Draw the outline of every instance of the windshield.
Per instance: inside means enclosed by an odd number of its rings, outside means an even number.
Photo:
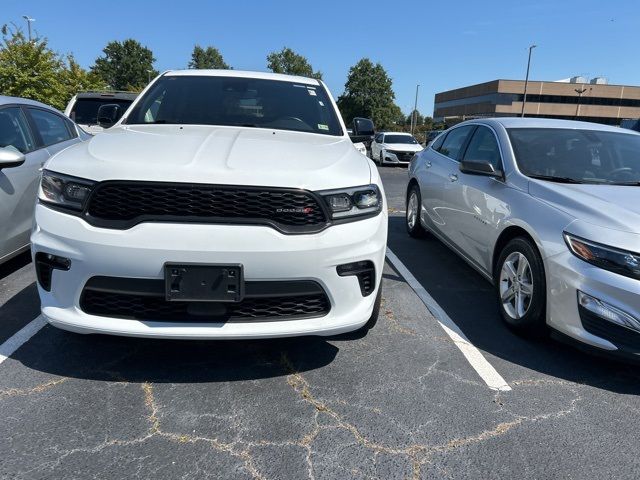
[[[276,80],[214,76],[165,76],[156,81],[131,112],[127,119],[127,124],[148,124],[152,123],[239,126],[254,127],[307,132],[330,135],[342,135],[342,130],[328,95],[323,87]]]
[[[132,102],[132,100],[117,99],[109,98],[78,98],[71,111],[70,116],[76,123],[84,125],[93,125],[97,124],[97,116],[98,110],[101,105],[112,104],[118,104],[121,108],[121,113],[124,113],[128,109]]]
[[[640,135],[592,130],[540,128],[514,128],[508,130],[518,167],[523,174],[532,177],[542,177],[549,180],[577,183],[640,184]]]
[[[411,136],[407,135],[385,135],[384,139],[384,143],[395,144],[415,144],[419,143]]]

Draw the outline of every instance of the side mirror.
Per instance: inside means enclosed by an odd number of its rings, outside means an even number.
[[[503,172],[494,168],[493,164],[487,161],[478,161],[468,160],[466,161],[461,161],[459,165],[459,170],[463,173],[474,175],[479,175],[492,177],[499,178],[503,178]]]
[[[9,168],[16,167],[22,165],[25,161],[25,155],[18,151],[6,148],[0,148],[0,170],[4,168]]]
[[[122,108],[117,104],[104,104],[99,107],[97,115],[97,124],[104,128],[109,128],[115,124],[119,120],[122,115]]]

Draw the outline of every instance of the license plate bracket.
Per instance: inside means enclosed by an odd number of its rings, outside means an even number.
[[[244,283],[243,266],[239,264],[189,264],[167,263],[164,266],[165,288],[165,300],[170,301],[215,302],[240,302],[244,296]]]

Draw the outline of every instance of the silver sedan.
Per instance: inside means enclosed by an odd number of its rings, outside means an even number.
[[[42,103],[20,98],[0,96],[0,263],[28,249],[30,233],[40,175],[39,171],[47,160],[53,155],[73,144],[91,137],[81,129],[75,123],[58,111]]]
[[[542,119],[498,118],[463,122],[440,135],[431,146],[415,157],[410,166],[407,193],[406,225],[410,236],[419,237],[429,232],[438,238],[494,284],[501,316],[510,327],[524,334],[541,335],[550,329],[561,338],[634,358],[640,354],[640,134],[618,128],[589,123]]]

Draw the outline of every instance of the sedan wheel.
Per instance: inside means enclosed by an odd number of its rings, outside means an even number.
[[[503,264],[500,274],[500,280],[499,287],[501,300],[506,313],[512,318],[517,320],[523,317],[527,312],[530,306],[534,288],[530,266],[525,256],[519,252],[513,252],[507,258]]]
[[[406,227],[409,235],[416,238],[424,237],[426,233],[420,221],[420,213],[421,197],[419,187],[415,184],[410,186],[407,196],[406,213]]]
[[[495,275],[495,282],[499,308],[502,318],[508,326],[522,334],[538,337],[546,333],[546,284],[544,266],[541,256],[536,246],[528,237],[517,237],[508,242],[502,251],[496,264]]]

